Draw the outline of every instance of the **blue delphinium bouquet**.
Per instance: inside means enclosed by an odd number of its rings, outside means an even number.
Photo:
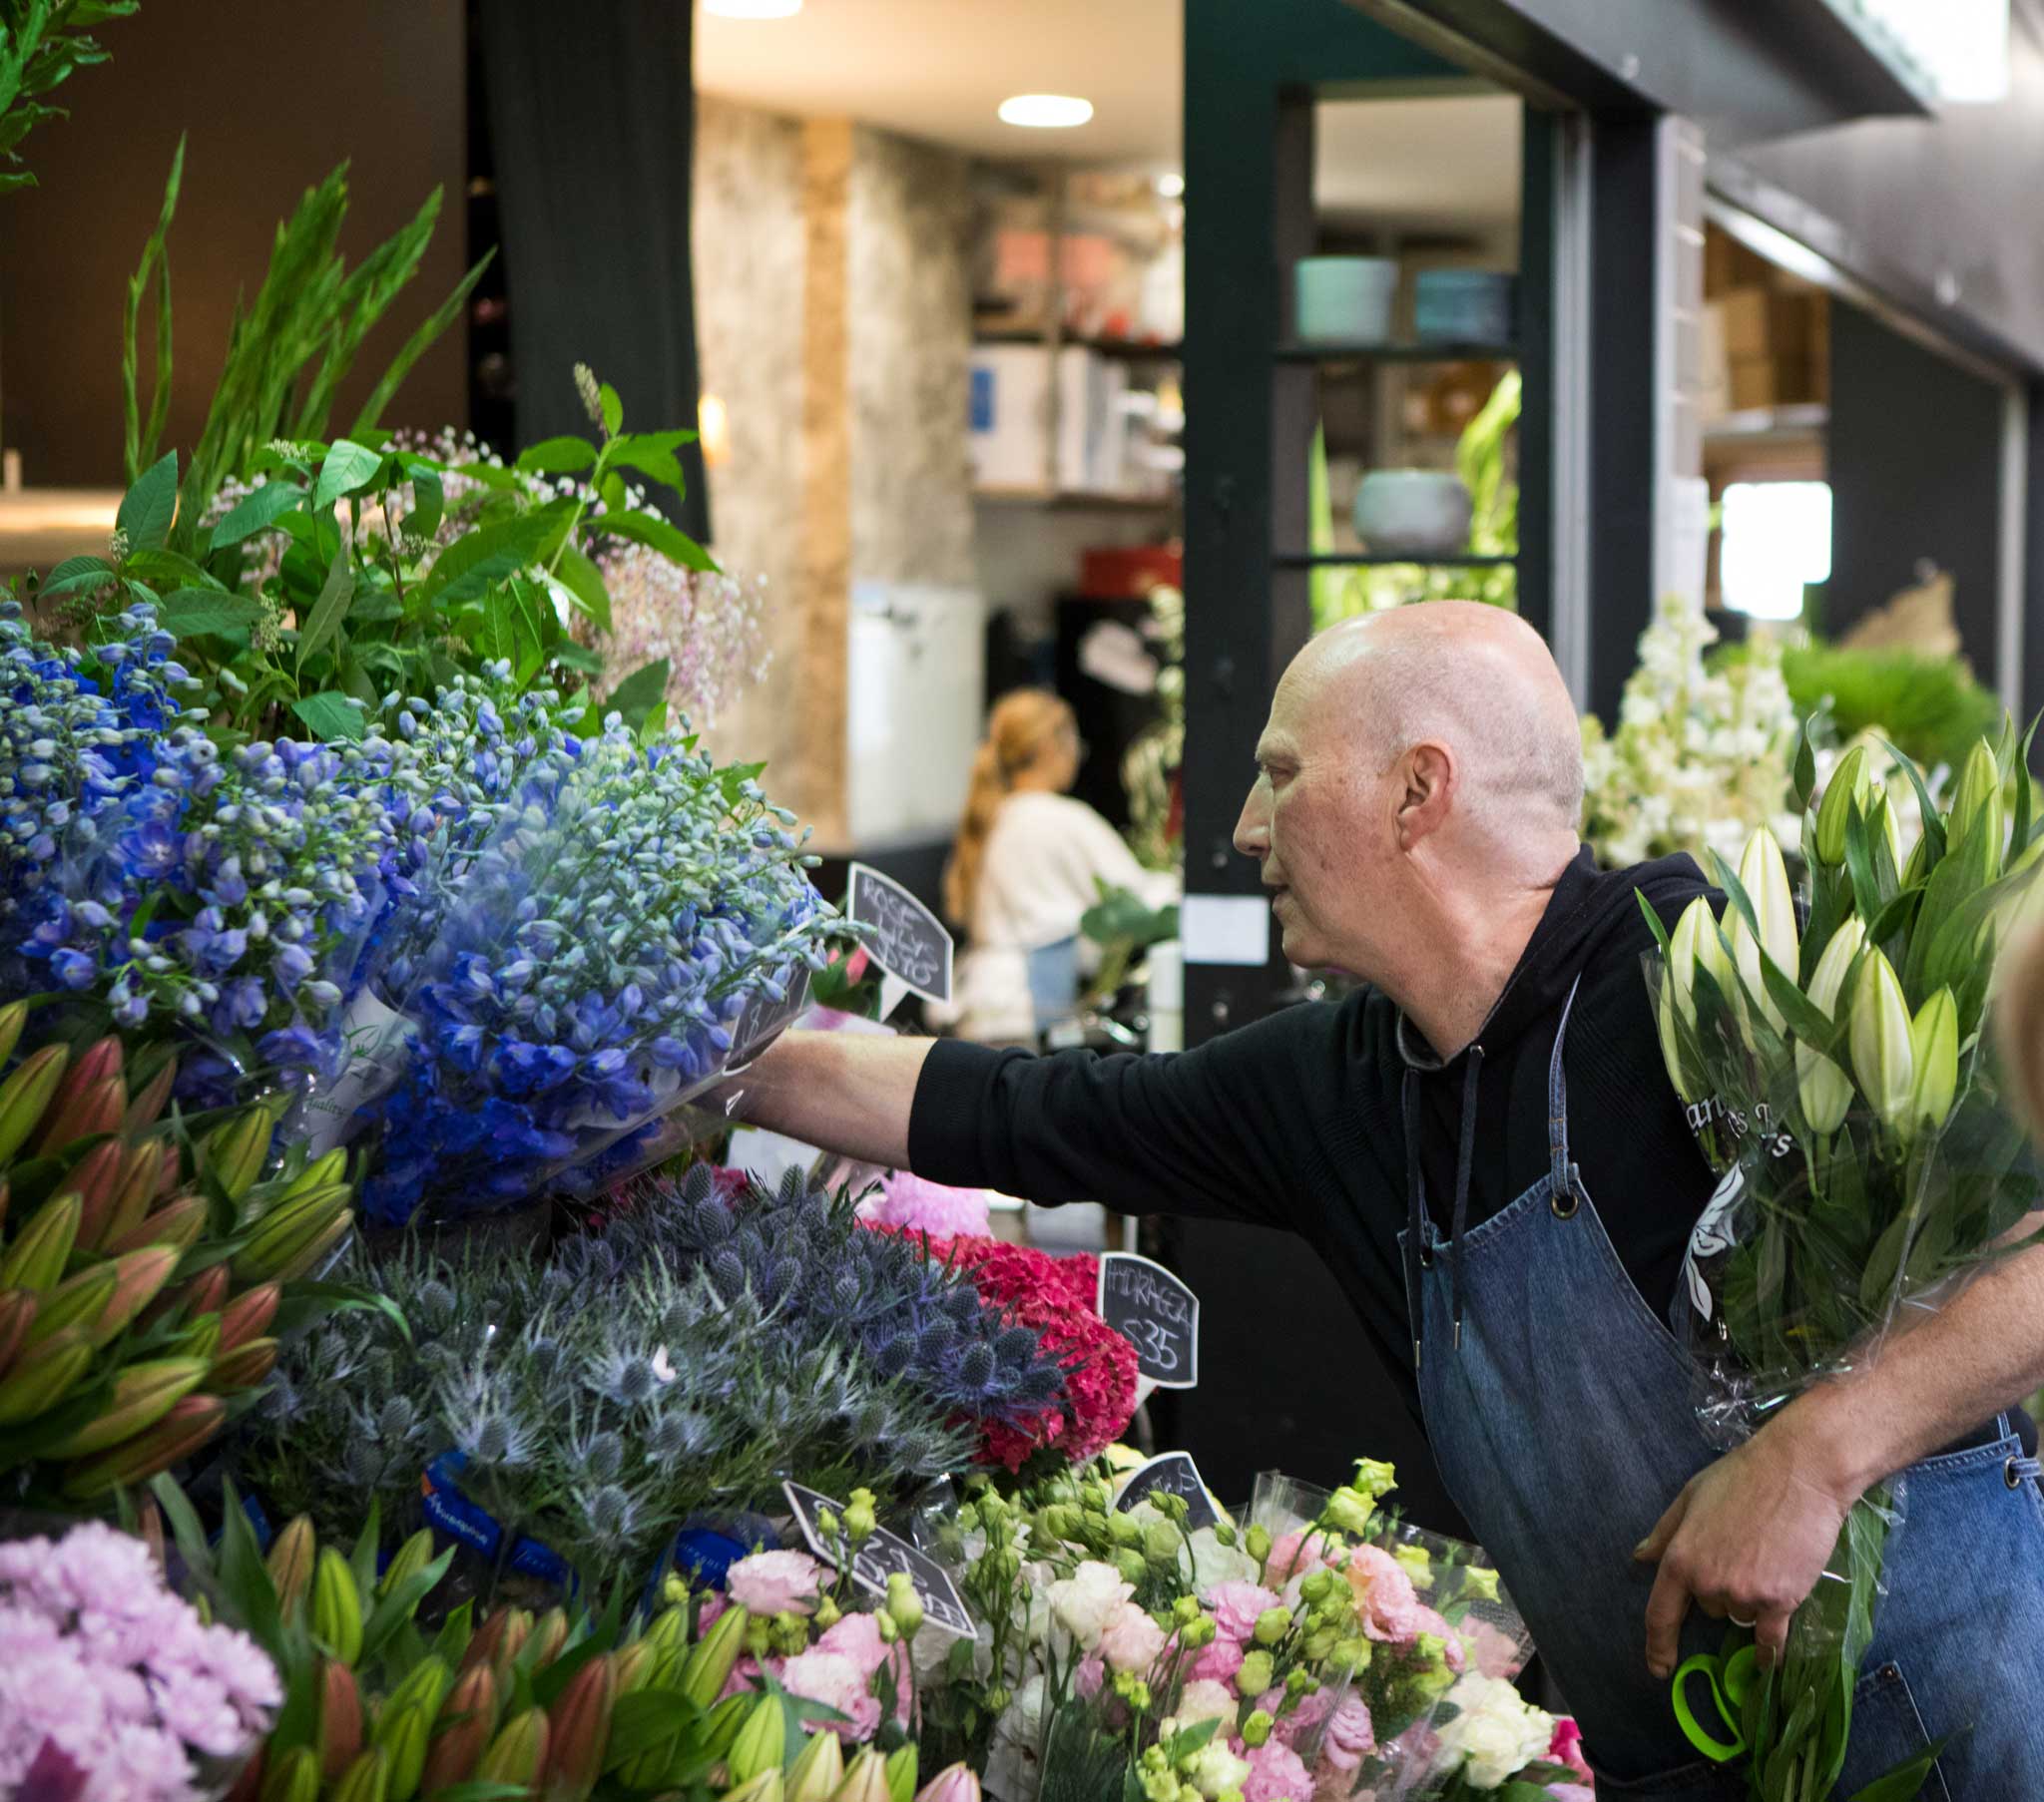
[[[181,1098],[203,1106],[225,1102],[246,1082],[294,1081],[330,1068],[338,1045],[337,1012],[368,933],[405,892],[394,822],[370,790],[388,771],[376,745],[255,742],[224,752],[176,699],[187,679],[150,608],[137,606],[108,623],[117,635],[86,650],[55,651],[32,640],[15,603],[0,606],[0,995],[47,991],[102,1006],[127,1034],[179,1042]]]
[[[749,768],[718,769],[675,730],[642,745],[614,714],[597,737],[521,735],[508,747],[512,779],[486,808],[487,828],[446,831],[431,845],[417,879],[419,900],[392,922],[383,958],[371,978],[377,1002],[401,1014],[406,1046],[386,1059],[396,1076],[368,1111],[381,1127],[381,1167],[363,1193],[372,1217],[403,1224],[424,1204],[440,1215],[503,1210],[573,1168],[605,1181],[631,1168],[642,1131],[721,1073],[733,1049],[732,1027],[752,999],[777,1000],[848,931],[810,886],[788,813],[768,806]],[[475,718],[500,725],[486,700]]]

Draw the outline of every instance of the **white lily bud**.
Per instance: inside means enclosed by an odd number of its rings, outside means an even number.
[[[1772,832],[1763,825],[1752,834],[1742,855],[1738,877],[1753,906],[1759,928],[1758,940],[1741,912],[1732,909],[1730,933],[1735,959],[1750,995],[1777,1032],[1785,1030],[1785,1020],[1766,987],[1761,958],[1763,950],[1791,981],[1797,969],[1798,939],[1793,901],[1783,854]]]
[[[1910,1015],[1896,974],[1879,948],[1871,948],[1861,962],[1852,997],[1849,1042],[1854,1075],[1882,1123],[1902,1133],[1908,1130],[1914,1071]]]

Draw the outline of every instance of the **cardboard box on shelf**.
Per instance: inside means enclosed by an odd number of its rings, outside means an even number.
[[[1734,358],[1730,365],[1730,397],[1733,410],[1742,412],[1807,402],[1817,398],[1807,357]]]
[[[1696,392],[1699,411],[1706,418],[1718,417],[1730,407],[1730,369],[1725,337],[1725,320],[1722,305],[1708,301],[1698,316],[1698,361]]]
[[[1810,334],[1811,303],[1809,295],[1784,292],[1765,287],[1745,287],[1728,292],[1721,301],[1727,355],[1735,361],[1773,355],[1807,359]]]
[[[1772,268],[1765,260],[1718,225],[1706,225],[1704,250],[1704,284],[1706,296],[1715,298],[1733,289],[1766,285]]]

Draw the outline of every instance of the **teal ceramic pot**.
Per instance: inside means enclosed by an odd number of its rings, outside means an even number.
[[[1399,267],[1395,259],[1353,256],[1322,256],[1299,259],[1294,265],[1294,334],[1299,342],[1382,344],[1390,341]]]

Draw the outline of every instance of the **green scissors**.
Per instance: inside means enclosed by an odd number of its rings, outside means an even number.
[[[1749,1642],[1736,1650],[1721,1654],[1700,1653],[1688,1658],[1677,1670],[1672,1681],[1673,1705],[1681,1727],[1693,1746],[1706,1757],[1723,1764],[1743,1755],[1749,1747],[1743,1724],[1746,1703],[1760,1674],[1754,1646]],[[1706,1679],[1718,1721],[1730,1738],[1718,1738],[1699,1723],[1688,1699],[1689,1678],[1700,1672]]]

